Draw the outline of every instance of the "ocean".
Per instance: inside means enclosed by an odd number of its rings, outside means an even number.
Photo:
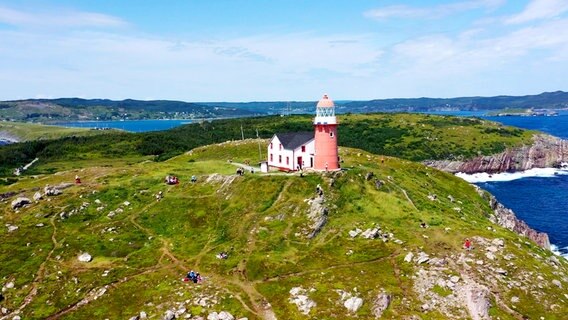
[[[568,258],[568,171],[563,172],[553,169],[545,169],[543,170],[531,170],[524,173],[504,174],[467,177],[467,179],[494,194],[499,201],[514,211],[519,218],[525,221],[536,230],[548,233],[555,252]],[[548,117],[543,116],[533,117],[510,116],[500,117],[492,117],[482,116],[484,112],[474,111],[463,111],[461,112],[433,112],[433,114],[466,116],[475,116],[513,126],[541,131],[561,138],[568,139],[568,111],[561,111],[558,116]],[[84,127],[115,128],[135,132],[164,130],[187,123],[192,123],[188,120],[146,120],[142,121],[115,121],[83,122],[63,123],[67,126]]]
[[[64,122],[56,123],[56,125],[70,127],[74,127],[100,129],[118,129],[131,132],[141,132],[167,130],[184,124],[193,123],[193,120],[127,120],[125,121],[86,121]]]

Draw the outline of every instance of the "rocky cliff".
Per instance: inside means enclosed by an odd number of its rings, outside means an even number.
[[[500,203],[497,200],[494,196],[480,188],[475,186],[479,194],[488,201],[493,212],[490,214],[489,219],[493,222],[518,234],[527,237],[542,247],[550,250],[550,243],[548,235],[543,232],[539,232],[533,229],[522,220],[518,219],[513,211]]]
[[[461,161],[444,160],[432,161],[425,161],[424,163],[429,166],[452,173],[461,172],[472,174],[480,172],[495,173],[527,170],[534,168],[559,167],[564,162],[568,162],[568,140],[564,140],[545,134],[539,134],[534,136],[532,145],[513,148],[508,149],[501,153],[489,156],[480,156],[469,160]]]

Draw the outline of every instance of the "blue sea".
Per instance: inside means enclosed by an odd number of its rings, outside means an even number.
[[[500,179],[494,175],[493,181],[481,182],[476,184],[492,193],[506,206],[514,210],[518,217],[524,220],[536,230],[548,233],[554,248],[558,253],[568,256],[568,175],[558,174],[548,171],[537,171],[528,173],[504,176]],[[447,112],[443,111],[432,114],[467,116],[475,116],[513,126],[529,129],[539,130],[561,138],[568,139],[568,111],[561,111],[558,116],[548,117],[543,116],[533,117],[510,116],[498,117],[483,116],[484,112],[476,111]],[[144,120],[142,121],[108,121],[63,123],[67,126],[99,128],[114,128],[134,132],[164,130],[188,123],[192,123],[188,120]]]
[[[191,120],[127,120],[123,121],[85,121],[65,122],[57,123],[57,125],[72,127],[100,129],[118,129],[131,132],[141,132],[167,130],[184,124],[194,123]]]

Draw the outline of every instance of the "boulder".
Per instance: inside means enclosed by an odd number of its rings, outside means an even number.
[[[48,185],[44,189],[44,194],[47,196],[56,196],[62,194],[62,191],[57,188],[53,187],[52,187]]]
[[[373,302],[372,313],[375,317],[376,318],[380,318],[385,310],[387,309],[391,302],[392,298],[389,294],[382,292],[376,298]]]
[[[84,252],[86,253],[81,254],[78,258],[79,261],[84,262],[91,262],[92,260],[92,256],[88,253]]]
[[[416,258],[416,262],[417,264],[421,264],[429,261],[430,259],[428,255],[429,254],[423,253],[425,252],[420,252]]]
[[[147,319],[147,315],[146,312],[142,311],[141,311],[139,315],[139,318],[142,319]]]
[[[218,314],[217,312],[213,312],[211,313],[207,316],[207,320],[218,320],[220,319]]]
[[[495,239],[491,242],[494,246],[500,247],[504,247],[504,240],[502,239],[497,238]]]
[[[348,311],[353,312],[353,313],[358,311],[358,310],[362,305],[364,300],[358,297],[352,297],[348,299],[344,302],[345,309],[346,307]]]
[[[561,288],[562,288],[562,285],[560,281],[555,279],[556,280],[552,280],[552,284],[553,284],[558,287]]]
[[[163,318],[165,320],[173,320],[177,317],[175,317],[175,313],[173,311],[169,310],[167,310]]]
[[[358,228],[355,229],[350,231],[349,232],[349,236],[352,238],[354,238],[362,232],[362,230]]]
[[[15,285],[14,282],[9,282],[7,283],[3,286],[7,289],[13,289]]]
[[[511,302],[514,303],[518,303],[520,301],[519,297],[515,296],[514,295],[511,299]]]
[[[411,262],[413,257],[414,257],[414,254],[411,252],[410,252],[405,256],[404,261],[407,262]]]
[[[235,319],[233,315],[228,312],[224,311],[221,311],[218,315],[219,319],[222,320],[233,320]]]
[[[42,199],[43,197],[43,196],[40,192],[36,192],[33,196],[33,200],[36,201],[38,201]]]
[[[367,181],[369,181],[374,177],[374,173],[372,172],[368,172],[365,177],[366,182]]]
[[[379,228],[375,228],[371,229],[368,229],[363,232],[361,236],[366,239],[373,239],[377,238],[380,234],[380,232]]]
[[[14,225],[7,225],[8,231],[8,232],[12,232],[17,230],[18,228],[19,230],[19,227]]]
[[[23,197],[18,197],[18,198],[12,201],[11,204],[12,209],[18,209],[26,205],[31,203],[30,199]]]

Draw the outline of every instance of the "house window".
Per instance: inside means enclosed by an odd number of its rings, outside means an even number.
[[[282,144],[279,144],[279,150],[282,150]]]
[[[289,165],[289,157],[286,157],[286,165]]]
[[[333,138],[334,136],[334,134],[332,130],[330,133],[330,137]]]
[[[270,162],[273,162],[273,154],[270,154]]]
[[[273,144],[271,141],[270,145],[270,149],[273,149]]]
[[[306,147],[304,146],[301,147],[301,152],[306,152]]]
[[[283,156],[279,155],[279,163],[282,163],[282,157]]]

